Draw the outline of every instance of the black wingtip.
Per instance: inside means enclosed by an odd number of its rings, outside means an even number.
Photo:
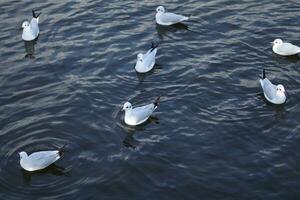
[[[266,78],[265,69],[263,69],[262,78],[265,79]]]
[[[59,156],[62,156],[66,151],[67,144],[63,145],[59,150]]]
[[[32,14],[34,18],[38,18],[41,13],[37,14],[36,14],[34,9],[32,9]]]
[[[160,97],[159,97],[153,102],[155,103],[153,103],[155,107],[157,107],[159,103],[160,99]]]
[[[151,52],[156,48],[160,45],[159,44],[157,41],[157,43],[151,42]]]

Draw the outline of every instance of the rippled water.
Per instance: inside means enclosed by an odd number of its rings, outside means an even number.
[[[300,80],[299,57],[284,58],[273,54],[269,43],[276,38],[281,38],[300,45],[299,1],[236,0],[143,1],[70,1],[47,0],[38,2],[26,0],[20,1],[1,1],[0,24],[1,53],[0,78],[0,159],[0,199],[176,199],[180,200],[193,199],[298,199],[300,195],[300,157],[299,116]],[[62,159],[48,169],[34,173],[28,173],[20,169],[18,152],[57,148],[68,143],[68,151]],[[126,126],[123,121],[124,113],[120,111],[123,103],[129,100],[136,106],[153,101],[157,96],[161,96],[161,103],[154,115],[158,119],[135,128]],[[283,106],[270,105],[264,100],[258,80],[262,68],[266,68],[270,79],[285,86],[289,94],[287,103]],[[152,72],[143,76],[137,75],[134,69],[137,54],[149,48],[151,41],[160,41],[157,59],[158,64]],[[159,4],[164,5],[167,10],[192,16],[188,22],[167,28],[158,26],[154,23],[155,9]],[[36,44],[21,41],[21,23],[30,18],[32,8],[42,12],[40,19],[40,35]]]

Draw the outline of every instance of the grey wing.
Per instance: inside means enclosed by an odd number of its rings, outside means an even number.
[[[144,59],[143,57],[146,66],[149,67],[153,64],[151,63],[155,63],[155,58],[157,50],[156,47],[152,52],[151,49],[144,55]]]
[[[179,15],[172,13],[165,13],[162,17],[162,19],[161,17],[162,22],[167,23],[174,23],[179,22],[185,19],[187,17],[180,15]]]
[[[35,165],[41,168],[42,168],[46,167],[50,165],[60,158],[59,153],[59,151],[40,151],[42,152],[37,152],[30,155],[29,158],[33,161]]]
[[[134,108],[133,111],[134,117],[135,117],[137,122],[142,122],[147,120],[151,115],[155,109],[153,102],[152,104],[147,105],[140,107]]]
[[[38,20],[34,18],[33,17],[30,23],[30,27],[33,34],[35,36],[39,34]]]
[[[284,43],[281,45],[280,46],[279,50],[284,53],[287,54],[295,54],[300,52],[300,48],[299,47],[294,45],[290,43]]]
[[[263,81],[262,79],[262,86],[264,93],[268,99],[272,100],[273,99],[276,97],[276,86],[271,83],[266,77]]]

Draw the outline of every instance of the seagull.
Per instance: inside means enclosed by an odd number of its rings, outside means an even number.
[[[158,8],[157,6],[156,12],[157,12],[155,17],[156,19],[156,23],[162,25],[166,25],[166,26],[175,24],[189,19],[188,17],[182,15],[178,15],[173,13],[165,12],[165,8],[163,6],[159,6]]]
[[[288,56],[293,55],[300,53],[300,47],[297,46],[290,43],[283,42],[281,39],[275,39],[272,43],[272,49],[274,53],[284,56]]]
[[[272,84],[268,78],[267,80],[265,73],[265,69],[263,69],[263,72],[262,77],[260,80],[261,86],[263,90],[265,98],[270,102],[274,104],[281,104],[285,103],[286,99],[286,92],[284,86],[280,84],[276,85]]]
[[[127,125],[135,126],[143,123],[147,120],[156,109],[158,106],[159,101],[160,97],[159,97],[152,103],[144,106],[133,108],[130,102],[126,102],[123,107],[124,112],[125,110],[125,115],[124,120]]]
[[[37,16],[34,10],[32,10],[33,19],[32,17],[30,24],[28,21],[24,21],[22,25],[23,31],[22,35],[22,39],[25,41],[31,41],[37,38],[39,34],[39,29],[38,25],[39,19],[39,15],[41,14],[40,12]]]
[[[23,151],[19,153],[20,159],[20,163],[21,167],[27,171],[34,171],[43,169],[47,167],[55,162],[59,159],[60,159],[62,155],[65,151],[65,149],[64,149],[66,145],[63,146],[63,147],[58,150],[52,150],[35,152],[31,154],[28,156],[26,152]]]
[[[157,48],[158,44],[156,45],[153,44],[155,43],[152,43],[151,48],[145,54],[139,53],[137,56],[137,61],[135,66],[135,70],[140,73],[145,73],[150,71],[154,67],[155,63],[155,57],[157,52]]]

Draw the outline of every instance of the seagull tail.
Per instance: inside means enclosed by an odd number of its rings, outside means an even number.
[[[157,43],[151,42],[151,52],[156,48],[160,45],[159,44],[157,41]]]
[[[262,74],[264,80],[266,78],[265,69],[263,69],[263,73]]]
[[[59,156],[62,156],[66,151],[67,144],[63,145],[59,150]]]
[[[262,76],[259,75],[260,80],[261,79],[265,79],[266,78],[265,69],[263,69]]]
[[[156,107],[157,107],[159,103],[160,99],[160,97],[158,97],[153,103],[155,108]]]
[[[37,14],[36,14],[34,9],[32,9],[32,14],[34,18],[38,18],[41,13]]]

